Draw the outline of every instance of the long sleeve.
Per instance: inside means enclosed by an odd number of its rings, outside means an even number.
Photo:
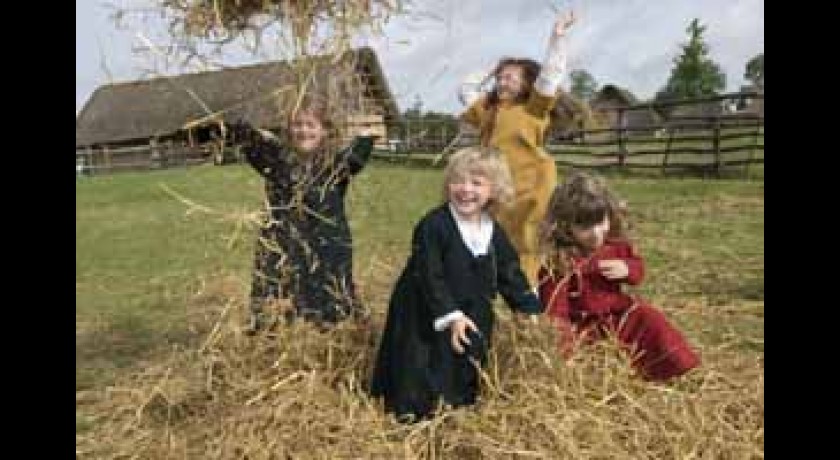
[[[531,314],[537,314],[543,311],[538,298],[529,285],[526,277],[521,269],[518,254],[501,227],[497,225],[494,234],[494,248],[496,256],[498,291],[512,309]]]
[[[464,112],[459,117],[461,121],[468,124],[475,128],[479,128],[481,124],[482,114],[482,110],[485,98],[481,97],[470,105],[468,109]]]
[[[267,178],[272,177],[281,167],[281,159],[285,152],[281,145],[269,140],[265,139],[261,133],[248,124],[243,122],[239,122],[231,126],[233,141],[241,144],[244,152],[246,161],[260,174]]]
[[[546,117],[556,103],[557,94],[566,72],[566,54],[565,37],[552,36],[542,64],[541,69],[527,103],[528,111],[536,117]]]
[[[628,244],[623,246],[620,252],[620,256],[618,258],[626,263],[628,268],[628,276],[624,281],[631,285],[637,285],[641,283],[644,277],[644,263],[642,258],[638,255],[636,253],[631,245]]]
[[[357,136],[354,140],[342,153],[343,158],[346,163],[348,170],[351,175],[355,175],[361,171],[367,163],[373,150],[375,136]]]
[[[282,169],[280,157],[285,154],[284,148],[279,145],[268,141],[263,141],[244,148],[245,159],[258,173],[267,178],[273,177],[276,173]]]
[[[535,83],[535,90],[545,96],[554,96],[557,92],[566,74],[567,52],[566,40],[564,36],[560,36],[552,35],[543,60],[540,72]]]
[[[457,311],[456,303],[447,286],[445,281],[444,264],[443,237],[441,229],[436,227],[432,220],[424,220],[418,226],[415,232],[413,251],[421,286],[433,318],[438,319]]]

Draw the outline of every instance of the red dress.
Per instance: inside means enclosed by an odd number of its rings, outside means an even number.
[[[663,314],[645,302],[622,292],[621,283],[635,285],[641,282],[644,274],[643,262],[629,243],[619,240],[610,240],[589,256],[573,258],[574,268],[568,276],[559,277],[543,266],[540,270],[539,296],[549,315],[555,320],[562,333],[561,350],[567,357],[572,352],[576,343],[602,338],[608,332],[615,334],[623,346],[631,353],[633,364],[645,378],[662,381],[682,374],[699,365],[699,357],[690,347],[680,332],[668,322]],[[629,274],[625,280],[609,280],[601,274],[598,268],[598,260],[619,259],[626,262]]]

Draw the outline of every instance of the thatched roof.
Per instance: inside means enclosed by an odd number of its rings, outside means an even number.
[[[563,131],[578,129],[582,127],[587,128],[593,128],[595,122],[592,111],[589,104],[585,101],[579,99],[570,93],[560,89],[554,111],[557,117],[554,121],[555,123],[551,128]]]
[[[595,95],[591,103],[593,108],[607,107],[628,106],[636,104],[638,101],[636,97],[627,90],[611,84],[603,86]]]
[[[104,85],[95,91],[78,116],[76,122],[76,148],[172,135],[183,129],[186,124],[201,119],[210,113],[226,110],[222,117],[228,121],[243,118],[259,126],[275,128],[280,122],[276,100],[272,95],[282,88],[288,88],[296,79],[295,67],[285,60],[262,64],[123,83]],[[399,116],[399,111],[374,51],[368,47],[348,52],[340,62],[352,66],[359,75],[369,74],[362,79],[366,96],[377,101],[387,122]],[[316,78],[329,79],[336,65],[325,56],[308,60],[317,66]]]

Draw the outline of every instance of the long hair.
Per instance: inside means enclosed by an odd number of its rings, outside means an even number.
[[[609,219],[610,227],[607,239],[628,239],[627,205],[615,196],[602,179],[579,171],[572,171],[563,183],[555,188],[540,230],[540,242],[544,253],[548,255],[549,267],[562,274],[566,272],[570,256],[581,254],[581,249],[573,237],[572,226],[591,227],[604,220],[605,217]]]
[[[515,98],[513,103],[524,104],[530,97],[542,67],[537,61],[529,58],[519,58],[507,57],[500,60],[491,75],[497,79],[501,71],[507,67],[518,67],[522,73],[522,88]],[[480,140],[482,145],[488,145],[495,130],[495,125],[499,106],[501,102],[498,87],[494,86],[492,90],[488,92],[483,104],[485,109],[488,113],[487,121],[480,127]],[[549,111],[550,126],[555,126],[559,124],[569,124],[573,122],[572,118],[558,103]],[[558,97],[569,97],[562,90],[558,90]]]
[[[519,103],[523,103],[527,101],[532,91],[541,68],[540,64],[532,59],[526,58],[516,58],[508,57],[500,60],[492,74],[497,79],[501,71],[507,67],[516,67],[520,69],[522,73],[522,88],[519,94],[515,98],[514,102]],[[484,106],[488,113],[488,121],[481,127],[480,138],[482,145],[488,145],[495,129],[495,125],[498,108],[501,102],[499,94],[498,87],[494,86],[487,96],[484,102]]]

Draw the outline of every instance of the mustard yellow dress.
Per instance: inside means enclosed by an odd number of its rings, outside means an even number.
[[[495,125],[489,141],[482,139],[482,143],[498,149],[505,159],[511,172],[515,190],[515,198],[509,207],[501,208],[495,217],[508,235],[519,255],[522,268],[532,288],[538,287],[537,275],[540,264],[538,237],[539,226],[546,212],[551,195],[558,182],[557,168],[554,161],[544,149],[545,136],[550,122],[550,111],[556,102],[557,96],[546,96],[533,89],[528,99],[523,103],[500,101],[496,114]],[[475,101],[460,118],[484,133],[486,124],[491,122],[492,112],[484,107],[485,96]]]

